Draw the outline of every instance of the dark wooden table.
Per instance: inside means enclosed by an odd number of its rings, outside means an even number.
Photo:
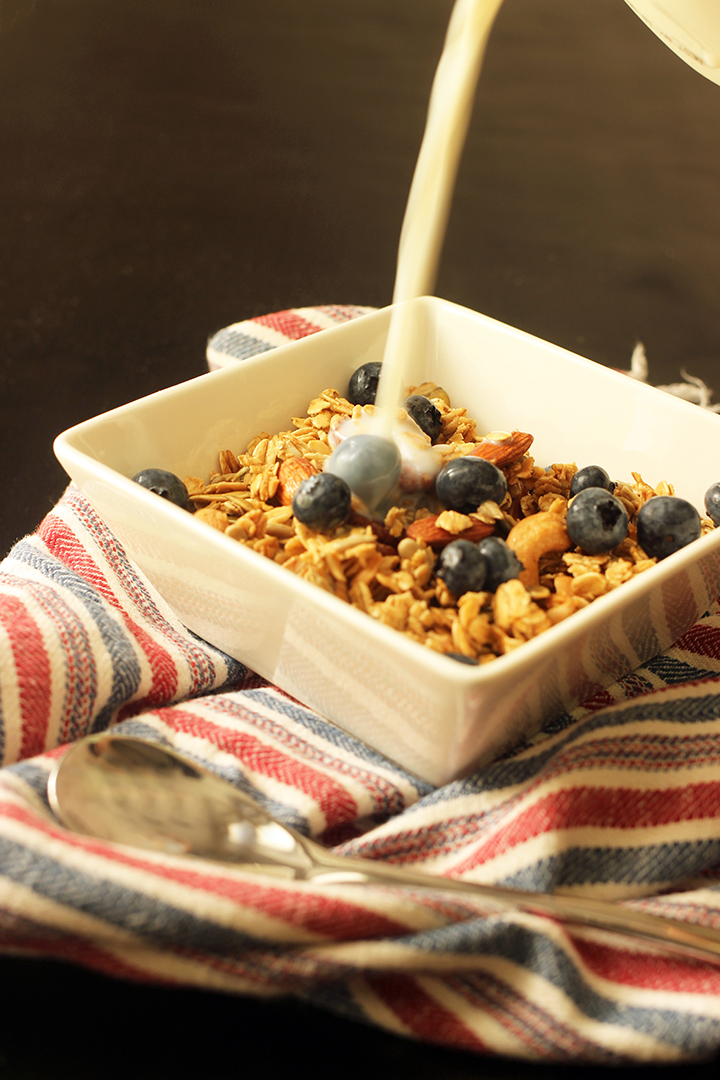
[[[391,296],[397,240],[432,79],[452,2],[445,0],[0,0],[0,432],[4,492],[0,544],[3,553],[51,507],[67,481],[50,448],[58,431],[93,414],[203,372],[206,338],[229,322],[282,308],[320,303],[386,304]],[[720,89],[684,67],[619,0],[506,0],[492,37],[458,188],[436,292],[614,367],[627,368],[636,339],[645,342],[654,382],[677,381],[683,367],[720,391]],[[266,1003],[125,984],[62,965],[7,956],[0,961],[0,1077],[228,1077],[263,1059],[269,1076],[475,1077],[557,1077],[580,1069],[477,1059],[374,1032],[295,1003]],[[694,1068],[694,1077],[716,1076],[715,1063]]]

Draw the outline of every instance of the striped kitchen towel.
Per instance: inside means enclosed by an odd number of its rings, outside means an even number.
[[[596,896],[720,930],[720,606],[715,605],[675,646],[558,722],[538,741],[462,780],[434,790],[290,698],[185,629],[76,489],[71,487],[34,534],[18,543],[0,567],[0,941],[6,952],[62,958],[119,977],[263,996],[291,995],[406,1036],[475,1052],[557,1062],[672,1063],[714,1055],[720,1047],[720,966],[665,954],[648,944],[576,928],[533,914],[489,913],[468,897],[426,896],[385,887],[283,881],[206,860],[144,851],[71,834],[60,826],[47,805],[46,780],[53,761],[67,743],[110,726],[173,746],[254,795],[286,823],[340,851],[470,880]],[[259,350],[267,346],[267,318],[257,327]],[[290,336],[284,312],[272,332]],[[255,333],[253,321],[239,324],[246,339]]]
[[[209,341],[206,354],[209,369],[213,370],[264,352],[358,317],[375,309],[350,305],[327,305],[314,307],[295,308],[260,316],[233,324],[217,332]]]

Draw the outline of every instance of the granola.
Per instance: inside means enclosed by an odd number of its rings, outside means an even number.
[[[457,598],[434,572],[442,545],[458,538],[476,539],[491,533],[505,537],[522,520],[549,521],[555,535],[563,531],[576,464],[563,462],[540,468],[528,452],[533,437],[523,433],[492,432],[482,437],[464,408],[453,406],[440,386],[425,384],[408,390],[429,397],[442,415],[442,431],[433,448],[443,464],[470,453],[493,460],[505,475],[508,491],[501,503],[485,502],[469,515],[434,504],[431,491],[418,499],[399,499],[381,521],[370,520],[354,500],[351,518],[329,533],[311,529],[293,516],[292,497],[302,480],[319,472],[334,447],[339,423],[373,411],[373,406],[355,406],[330,387],[311,401],[304,416],[295,417],[289,430],[274,434],[261,432],[242,450],[220,450],[217,469],[207,480],[191,476],[184,480],[198,519],[430,649],[486,664],[520,646],[656,564],[637,543],[637,511],[653,496],[674,494],[671,485],[663,482],[653,489],[636,473],[613,489],[631,519],[627,536],[614,550],[595,556],[556,542],[537,552],[532,573],[504,582],[493,592],[467,592]],[[703,534],[714,527],[709,518],[702,518]]]

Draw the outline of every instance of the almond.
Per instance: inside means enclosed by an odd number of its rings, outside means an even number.
[[[509,438],[501,441],[488,438],[481,440],[470,456],[477,456],[489,461],[500,467],[521,459],[526,454],[535,439],[531,434],[517,431],[511,432]]]
[[[282,505],[290,505],[298,488],[303,481],[318,472],[317,468],[307,459],[300,457],[293,457],[285,460],[280,464],[278,472],[278,486],[275,498]]]
[[[442,528],[437,525],[438,514],[415,520],[406,530],[406,535],[416,541],[421,540],[437,551],[444,547],[453,540],[462,539],[476,542],[492,534],[495,526],[474,519],[471,526],[459,533],[453,533]]]

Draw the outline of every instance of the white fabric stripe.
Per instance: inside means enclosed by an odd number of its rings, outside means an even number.
[[[239,995],[244,994],[269,999],[287,994],[287,989],[281,985],[276,987],[237,971],[223,971],[218,959],[217,966],[202,954],[196,959],[179,955],[168,950],[137,946],[130,946],[119,949],[108,949],[109,954],[116,957],[119,964],[132,965],[150,980],[162,982],[174,982],[180,987],[193,986],[199,988],[227,992]]]
[[[532,1060],[542,1058],[540,1047],[543,1043],[554,1044],[559,1035],[557,1031],[547,1032],[532,1026],[539,1024],[539,1018],[533,1015],[533,1006],[539,1006],[541,1013],[553,1013],[542,996],[540,1002],[528,995],[528,986],[525,979],[519,981],[523,989],[519,989],[517,970],[507,962],[499,958],[493,958],[481,966],[484,972],[506,984],[509,997],[518,994],[511,1002],[500,999],[484,1007],[480,1012],[469,1004],[463,994],[456,991],[445,981],[432,976],[418,977],[418,984],[428,996],[440,1006],[454,1015],[479,1039],[490,1045],[495,1053],[516,1058],[521,1047]],[[555,1059],[563,1054],[570,1056],[567,1046],[563,1047],[561,1036],[560,1046],[556,1048]],[[568,1027],[566,1017],[556,1013],[559,1027]],[[568,1036],[572,1045],[572,1027]],[[523,1039],[523,1028],[529,1029]],[[537,980],[545,989],[544,980]],[[524,977],[526,969],[520,969]]]
[[[378,783],[385,782],[393,789],[401,791],[407,801],[418,798],[414,784],[402,775],[396,772],[379,757],[371,762],[356,757],[351,748],[329,741],[320,733],[296,720],[282,708],[274,709],[270,703],[274,692],[270,686],[264,692],[265,700],[260,704],[254,701],[248,703],[248,707],[257,708],[263,715],[283,729],[290,738],[276,738],[268,731],[268,737],[276,741],[284,753],[297,754],[298,759],[334,775],[343,785],[355,782],[356,778],[351,776],[349,771],[342,768],[342,762],[352,771],[363,774],[371,774],[378,777]],[[321,762],[314,758],[307,761],[301,748],[293,749],[289,744],[295,736],[300,742],[313,747],[327,760]],[[236,695],[230,693],[225,696],[231,701]]]
[[[4,624],[0,622],[0,655],[2,659],[2,697],[0,701],[0,721],[2,725],[3,744],[2,765],[14,761],[19,757],[22,738],[22,727],[18,720],[21,714],[20,688],[9,635]]]

